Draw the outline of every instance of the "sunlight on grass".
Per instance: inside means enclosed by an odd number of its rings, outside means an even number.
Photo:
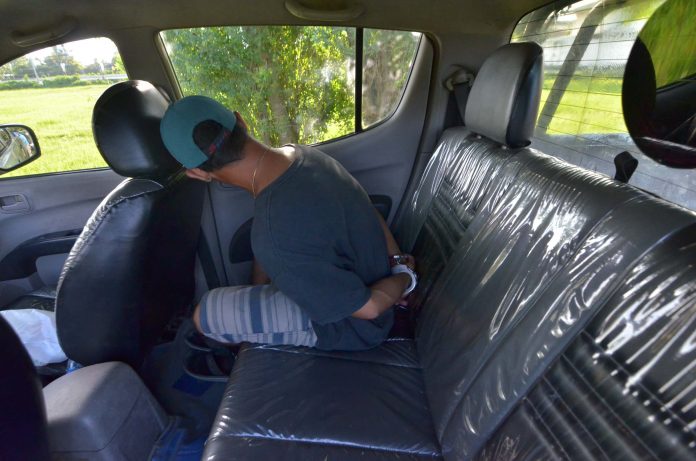
[[[94,143],[91,127],[92,110],[96,101],[109,85],[94,85],[78,87],[10,90],[0,91],[0,124],[16,123],[26,125],[33,129],[37,136],[42,153],[41,158],[24,167],[4,175],[0,179],[10,177],[102,167],[106,166]]]

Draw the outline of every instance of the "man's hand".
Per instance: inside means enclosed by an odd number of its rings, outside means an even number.
[[[416,271],[416,263],[415,259],[412,255],[408,254],[403,254],[406,258],[404,264],[408,266],[411,270]],[[396,302],[397,305],[404,308],[408,308],[408,299],[410,296],[410,294],[405,297],[403,297]]]
[[[410,277],[406,274],[401,273],[383,278],[370,287],[372,295],[366,304],[352,314],[353,317],[361,319],[370,320],[375,319],[390,308],[399,300],[411,281]]]

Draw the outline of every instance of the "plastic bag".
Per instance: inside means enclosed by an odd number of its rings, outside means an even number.
[[[58,363],[67,360],[66,356],[58,342],[56,327],[55,314],[54,312],[35,309],[22,309],[18,310],[8,310],[0,311],[0,315],[2,315],[12,327],[27,350],[35,366],[40,366],[50,363]]]

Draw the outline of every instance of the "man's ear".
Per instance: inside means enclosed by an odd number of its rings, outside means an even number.
[[[191,169],[187,169],[185,173],[190,178],[195,179],[206,182],[210,182],[212,178],[211,174],[199,168],[193,168]]]
[[[248,126],[247,124],[239,112],[236,111],[234,112],[238,123],[247,131],[248,131]]]

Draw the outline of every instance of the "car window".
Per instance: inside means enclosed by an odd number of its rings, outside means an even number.
[[[548,154],[562,158],[569,162],[613,177],[615,170],[614,159],[619,153],[627,151],[639,160],[639,166],[629,183],[696,211],[696,171],[670,168],[655,161],[643,154],[629,134],[624,118],[622,103],[622,86],[627,62],[635,42],[649,18],[664,4],[664,0],[641,0],[630,2],[591,0],[572,2],[564,1],[552,3],[523,17],[514,30],[511,42],[534,41],[543,46],[545,71],[540,110],[532,146]],[[661,33],[670,33],[680,14],[679,8],[673,8],[659,19],[660,25],[653,29]],[[682,68],[689,73],[693,61]]]
[[[420,37],[417,33],[337,27],[311,26],[236,26],[170,30],[160,33],[183,95],[201,94],[214,98],[233,110],[238,110],[247,121],[254,136],[269,144],[300,143],[318,143],[353,133],[382,121],[394,112],[402,96],[415,56]]]
[[[92,110],[97,99],[109,85],[127,79],[117,48],[110,39],[94,38],[47,48],[27,54],[0,67],[0,123],[10,123],[27,125],[35,131],[43,156],[26,166],[4,175],[0,179],[33,174],[53,173],[102,167],[106,166],[94,143],[91,126]]]

